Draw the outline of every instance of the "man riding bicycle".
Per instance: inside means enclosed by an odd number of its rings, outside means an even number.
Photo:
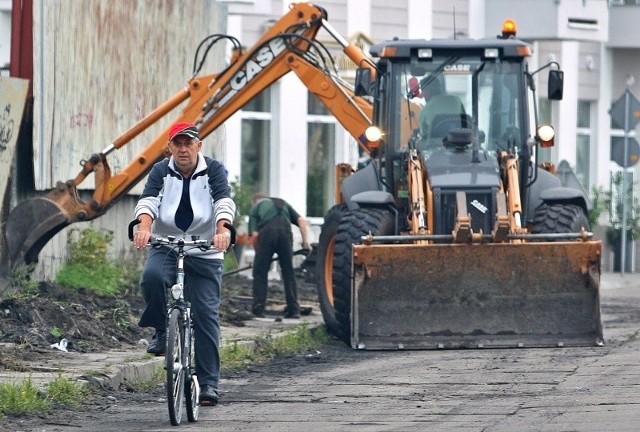
[[[189,250],[184,263],[186,279],[194,318],[196,371],[200,385],[200,404],[205,405],[216,405],[218,401],[218,387],[220,371],[219,345],[220,341],[219,311],[223,262],[223,252],[230,246],[231,234],[224,224],[232,224],[235,213],[235,204],[231,198],[231,189],[225,167],[219,162],[203,155],[197,127],[193,123],[177,122],[170,129],[167,143],[172,156],[159,162],[152,167],[142,194],[135,208],[135,217],[140,223],[134,237],[135,248],[145,248],[152,234],[189,239],[193,237],[210,240],[217,250],[204,251],[197,248]],[[139,327],[155,327],[155,334],[147,349],[150,354],[164,355],[166,341],[166,308],[165,289],[176,280],[176,253],[166,247],[150,248],[140,284],[146,305],[139,322]]]

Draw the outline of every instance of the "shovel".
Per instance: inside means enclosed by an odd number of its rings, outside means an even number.
[[[253,267],[253,263],[252,263],[245,266],[223,273],[223,277],[239,273],[246,270],[250,269]],[[308,255],[310,252],[310,250],[304,249],[300,249],[298,250],[293,252],[293,256],[300,255]],[[274,262],[279,258],[276,254],[271,260],[270,262]]]
[[[239,273],[246,270],[253,268],[253,263],[252,263],[245,266],[223,273],[223,277]],[[306,306],[300,306],[300,315],[305,316],[310,315],[312,311],[312,307]],[[301,249],[293,252],[293,256],[300,255],[309,255],[311,251],[305,249]],[[272,262],[278,259],[277,255],[272,258],[270,262]]]

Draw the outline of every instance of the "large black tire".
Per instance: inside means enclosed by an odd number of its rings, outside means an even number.
[[[361,243],[361,237],[368,234],[377,235],[389,235],[394,233],[395,223],[394,216],[387,210],[375,208],[363,208],[351,212],[348,217],[343,217],[336,233],[333,263],[333,281],[335,316],[338,326],[338,333],[342,340],[348,344],[350,343],[351,329],[351,287],[352,245]]]
[[[329,331],[337,337],[343,339],[349,335],[343,335],[342,330],[335,316],[333,278],[335,243],[336,236],[341,220],[349,214],[347,206],[343,204],[338,204],[330,209],[325,216],[318,242],[316,256],[316,261],[317,289],[319,302],[324,321]]]
[[[580,232],[583,227],[587,232],[590,228],[587,216],[582,208],[579,205],[559,203],[551,204],[543,203],[536,211],[533,222],[532,229],[532,233],[536,234],[559,233],[573,233]]]

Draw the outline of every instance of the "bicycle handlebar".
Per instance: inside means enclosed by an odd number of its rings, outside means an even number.
[[[151,236],[148,242],[149,246],[155,246],[166,245],[176,247],[176,246],[189,247],[197,247],[202,250],[218,250],[211,243],[210,241],[199,239],[188,240],[180,238],[176,238],[172,236],[164,237],[156,236]]]
[[[211,245],[211,240],[205,240],[192,238],[192,240],[178,239],[170,237],[153,237],[149,240],[149,244],[154,245],[152,244],[177,245],[181,241],[183,246],[197,246],[204,250],[211,249],[217,249]],[[236,231],[234,226],[225,221],[224,227],[230,230],[230,246],[235,244],[236,238]],[[130,222],[128,226],[128,237],[133,242],[134,228],[136,225],[140,224],[140,220],[136,219]]]

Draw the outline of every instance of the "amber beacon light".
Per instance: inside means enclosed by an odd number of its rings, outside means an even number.
[[[516,34],[516,23],[514,20],[510,19],[506,19],[503,23],[502,30],[502,38],[506,38],[517,35]]]

